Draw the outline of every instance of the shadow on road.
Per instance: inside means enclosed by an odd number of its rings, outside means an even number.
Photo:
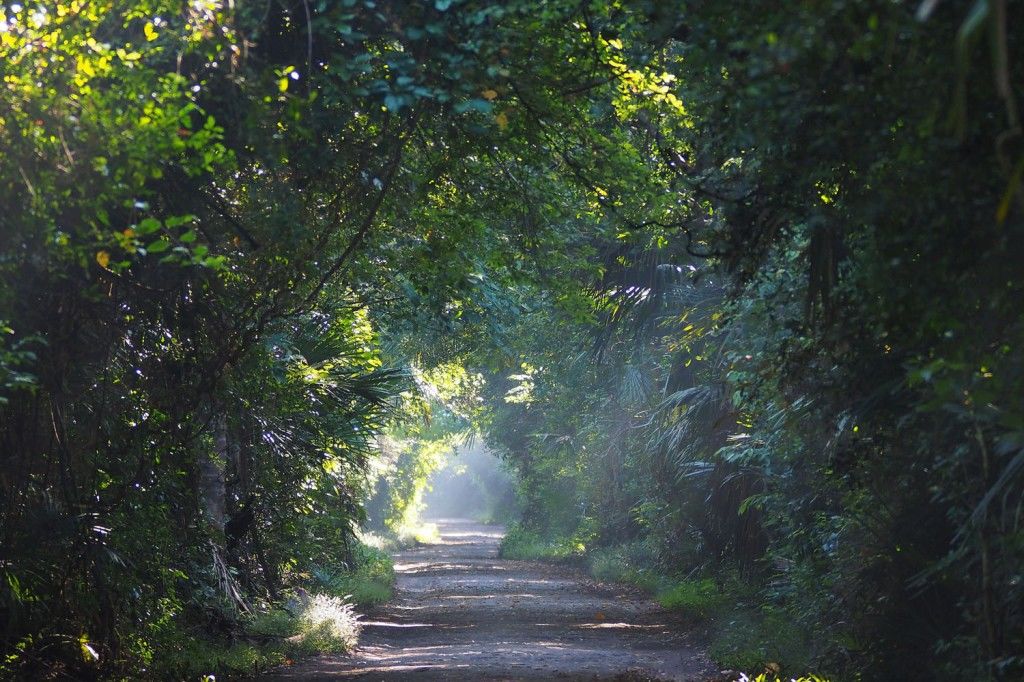
[[[503,528],[456,519],[440,519],[440,542],[396,553],[397,597],[364,619],[360,645],[352,656],[325,656],[267,675],[264,680],[451,680],[642,679],[697,680],[711,669],[707,658],[678,627],[672,627],[671,615],[654,603],[621,590],[592,583],[572,568],[542,563],[504,560],[497,557]]]

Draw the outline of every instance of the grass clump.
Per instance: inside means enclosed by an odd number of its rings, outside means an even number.
[[[660,592],[657,596],[659,603],[666,608],[682,611],[699,618],[707,618],[715,615],[728,605],[729,597],[712,579],[700,579],[698,580],[682,580],[674,583],[668,588]]]
[[[520,560],[534,560],[567,561],[581,558],[585,550],[585,545],[571,538],[546,539],[536,533],[519,526],[513,526],[502,540],[499,551],[502,558]]]
[[[316,594],[307,599],[296,616],[298,632],[291,638],[309,653],[341,653],[351,650],[357,642],[360,630],[358,615],[354,612],[353,605],[344,599],[333,595]]]
[[[415,523],[417,524],[405,525],[399,528],[396,533],[399,546],[404,547],[427,544],[437,544],[440,540],[440,533],[437,524],[433,523]]]
[[[231,605],[208,600],[194,605],[191,621],[206,624],[188,630],[173,619],[155,627],[154,643],[161,655],[151,657],[155,664],[146,672],[154,679],[201,679],[212,674],[218,680],[248,678],[274,667],[290,663],[305,656],[350,651],[357,643],[360,627],[355,607],[378,604],[390,599],[395,578],[392,561],[382,546],[371,542],[353,543],[348,563],[335,567],[323,566],[290,575],[288,581],[295,590],[283,604],[266,605],[255,613],[242,615]]]

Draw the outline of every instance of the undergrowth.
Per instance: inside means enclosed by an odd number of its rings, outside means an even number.
[[[807,670],[812,660],[808,638],[789,613],[780,606],[766,602],[760,592],[736,575],[717,580],[706,577],[674,576],[660,566],[656,552],[642,542],[586,550],[584,546],[571,538],[550,539],[514,526],[502,542],[501,553],[504,558],[553,561],[584,560],[590,574],[598,580],[633,585],[653,596],[661,605],[705,626],[709,635],[708,651],[712,659],[723,668],[753,671],[770,671],[764,676],[745,678],[751,682],[772,682],[772,672]],[[795,679],[807,682],[823,682],[822,678],[807,677]]]
[[[784,609],[773,605],[751,606],[742,602],[732,601],[710,617],[711,635],[708,652],[712,659],[727,667],[746,670],[761,670],[774,667],[788,671],[805,670],[810,666],[811,659],[807,633],[803,632]]]
[[[360,542],[353,550],[353,569],[343,567],[339,570],[332,570],[327,567],[319,567],[312,570],[313,589],[336,596],[349,598],[354,604],[361,606],[370,606],[386,602],[392,598],[395,577],[392,561],[383,547]]]
[[[151,657],[154,663],[146,672],[151,678],[196,680],[214,676],[217,680],[246,678],[310,655],[347,652],[356,645],[360,629],[355,607],[367,607],[387,601],[392,597],[394,571],[391,559],[378,538],[368,536],[353,545],[350,564],[314,567],[307,573],[297,573],[292,578],[294,588],[284,603],[268,604],[253,614],[239,614],[225,604],[202,604],[212,627],[187,631],[172,620],[156,626],[153,642],[160,655]]]
[[[500,556],[507,559],[524,560],[570,561],[577,560],[583,557],[585,550],[585,546],[572,538],[546,539],[535,533],[518,526],[513,526],[503,538],[500,547]]]
[[[414,524],[403,525],[396,530],[396,538],[399,547],[406,547],[424,544],[434,544],[440,541],[440,535],[438,527],[435,523],[418,522]]]
[[[359,632],[358,618],[349,602],[334,596],[318,594],[307,598],[291,612],[283,608],[274,608],[264,612],[243,617],[238,622],[238,628],[230,637],[208,638],[168,627],[158,643],[162,653],[149,673],[156,679],[202,679],[212,675],[219,679],[241,679],[279,665],[291,663],[300,657],[323,653],[340,653],[348,651],[356,644]]]

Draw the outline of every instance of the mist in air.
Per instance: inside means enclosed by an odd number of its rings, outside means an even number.
[[[467,519],[485,523],[508,523],[519,517],[513,478],[506,465],[481,442],[475,441],[468,445],[457,447],[448,458],[447,462],[432,475],[427,492],[423,498],[424,508],[421,516],[427,520],[447,518]]]

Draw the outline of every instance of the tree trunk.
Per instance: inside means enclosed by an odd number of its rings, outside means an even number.
[[[198,461],[199,477],[199,493],[201,509],[207,521],[220,536],[224,534],[226,519],[226,482],[225,475],[229,452],[229,442],[226,416],[220,403],[216,403],[215,408],[217,412],[213,420],[213,449],[200,453]]]

